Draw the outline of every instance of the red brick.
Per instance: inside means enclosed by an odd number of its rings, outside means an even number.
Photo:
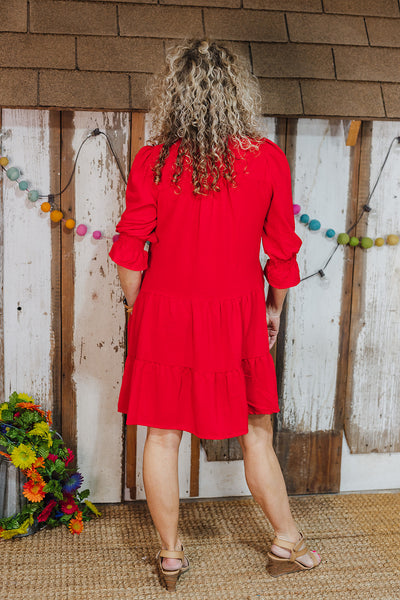
[[[243,8],[256,9],[287,11],[314,12],[322,12],[322,7],[321,0],[307,0],[306,2],[303,0],[243,0]]]
[[[382,89],[387,117],[399,119],[400,117],[400,84],[394,84],[382,83]]]
[[[360,15],[364,16],[368,15],[385,16],[391,16],[396,17],[400,16],[398,3],[397,0],[324,0],[324,11],[327,13],[335,13]]]
[[[129,109],[129,78],[127,74],[101,73],[70,71],[47,70],[40,72],[39,93],[40,106],[74,108],[109,109]]]
[[[78,34],[107,35],[117,35],[117,27],[116,6],[112,5],[88,2],[54,1],[56,0],[31,0],[30,7],[30,28],[31,32]]]
[[[215,38],[230,40],[263,41],[287,41],[286,27],[283,13],[270,13],[266,11],[215,9],[204,9],[204,13],[206,34]]]
[[[164,50],[162,40],[158,39],[107,37],[90,37],[78,37],[78,67],[82,70],[111,71],[136,71],[151,72],[158,70],[160,63],[164,61]]]
[[[167,37],[173,38],[188,37],[202,37],[203,33],[201,9],[195,8],[164,6],[126,5],[119,6],[119,15],[120,33],[124,36],[139,36],[158,37],[162,38]]]
[[[301,115],[303,112],[299,85],[298,81],[279,79],[259,79],[261,95],[262,95],[262,114],[267,115],[285,116],[288,115]]]
[[[304,107],[304,114],[308,116],[326,116],[324,117],[336,116],[356,118],[371,117],[384,117],[385,115],[379,83],[352,82],[334,81],[320,81],[317,83],[311,80],[304,80],[300,82],[302,92]]]
[[[328,15],[323,14],[319,15],[315,14],[300,14],[288,13],[287,18],[290,40],[296,42],[324,43],[362,45],[368,45],[368,40],[363,19],[361,17]]]
[[[21,32],[27,32],[27,0],[3,0],[0,4],[0,31]]]
[[[33,34],[8,33],[6,34],[0,34],[0,66],[7,67],[34,67],[75,69],[75,43],[73,38],[69,36],[61,36]]]
[[[379,46],[400,47],[400,19],[366,18],[366,24],[369,38],[371,46]]]
[[[289,77],[320,78],[324,79],[335,78],[332,54],[331,50],[327,45],[295,44],[288,43],[284,44],[270,44],[252,43],[251,46],[254,71],[255,76],[274,77]]]
[[[400,82],[400,49],[390,48],[366,48],[336,47],[334,51],[337,76],[337,79],[348,80],[373,81],[381,81]]]
[[[5,107],[28,107],[37,105],[37,71],[26,69],[0,69],[0,106]]]

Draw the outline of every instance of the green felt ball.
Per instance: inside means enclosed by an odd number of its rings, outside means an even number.
[[[348,234],[346,233],[340,233],[338,236],[337,240],[338,244],[340,244],[344,245],[348,244],[350,239]]]
[[[38,200],[39,196],[39,192],[35,190],[30,190],[28,194],[28,197],[30,201],[35,202]]]
[[[7,169],[7,176],[11,181],[15,181],[19,178],[20,174],[20,172],[18,168],[14,167],[9,167],[11,168]]]
[[[19,189],[23,191],[27,190],[28,186],[28,182],[26,181],[20,181],[19,184]]]
[[[362,248],[367,249],[372,247],[374,243],[372,239],[368,237],[362,237],[361,240],[360,244]]]
[[[358,245],[359,245],[359,239],[356,237],[351,237],[349,243],[349,245],[354,247]]]

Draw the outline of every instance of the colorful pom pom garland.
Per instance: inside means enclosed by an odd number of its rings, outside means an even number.
[[[52,424],[51,411],[45,411],[28,395],[14,392],[7,402],[0,403],[0,455],[23,473],[27,479],[23,486],[23,495],[28,501],[19,513],[9,517],[0,517],[0,539],[10,539],[16,536],[28,535],[47,526],[53,528],[64,523],[72,534],[80,534],[83,529],[83,522],[102,515],[87,498],[90,494],[89,490],[78,491],[84,477],[72,467],[67,466],[75,459],[71,449],[66,448],[60,435],[49,426]]]
[[[350,237],[346,232],[338,233],[336,240],[338,245],[348,245],[352,247],[360,247],[364,249],[368,249],[374,246],[380,247],[384,245],[385,243],[390,246],[394,246],[399,244],[400,239],[398,235],[390,234],[386,236],[386,242],[384,238],[380,237],[374,240],[368,237],[363,237],[360,239],[354,236]],[[319,220],[315,219],[310,219],[310,216],[306,213],[301,214],[301,206],[294,203],[293,208],[294,215],[298,215],[300,223],[307,225],[311,231],[316,231],[321,228],[321,224]],[[337,235],[334,229],[330,228],[326,230],[325,235],[327,238],[332,239]]]

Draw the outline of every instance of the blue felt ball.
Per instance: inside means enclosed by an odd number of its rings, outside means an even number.
[[[19,178],[20,174],[20,172],[18,168],[14,167],[9,167],[11,168],[7,169],[7,176],[10,180],[15,181]]]
[[[35,190],[30,190],[28,194],[28,197],[30,201],[35,202],[38,200],[39,196],[39,192]]]
[[[320,229],[321,225],[321,223],[316,219],[314,219],[310,221],[309,225],[309,229],[315,231]]]
[[[328,229],[326,232],[326,237],[331,238],[333,238],[335,235],[335,230],[331,229]]]
[[[307,224],[309,222],[310,218],[308,214],[302,214],[300,217],[300,222],[303,223]]]
[[[26,181],[20,181],[19,184],[19,189],[23,191],[27,190],[28,186],[28,182]]]

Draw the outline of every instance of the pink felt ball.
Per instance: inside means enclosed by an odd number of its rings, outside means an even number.
[[[95,231],[94,231],[92,235],[94,239],[98,240],[101,239],[102,235],[101,231],[97,231],[99,230]]]
[[[76,229],[76,233],[80,236],[84,236],[87,232],[87,226],[83,224],[80,224]]]
[[[119,239],[119,234],[115,234],[112,239],[114,243],[115,242]]]
[[[293,205],[293,209],[294,215],[295,215],[299,214],[301,210],[301,206],[297,204],[295,204]]]

